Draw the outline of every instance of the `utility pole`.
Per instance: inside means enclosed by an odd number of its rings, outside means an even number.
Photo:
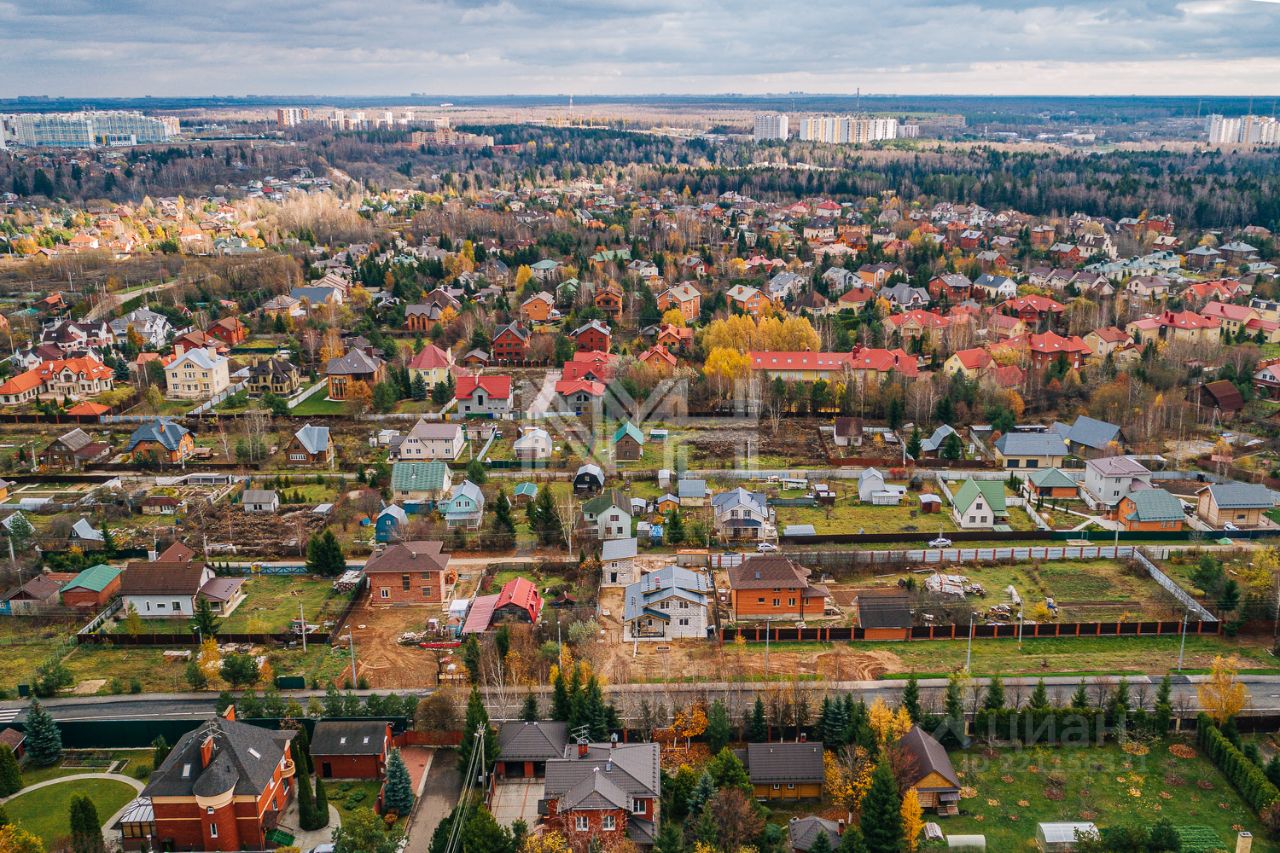
[[[1184,616],[1182,622],[1180,646],[1177,667],[1180,673],[1183,667],[1183,660],[1185,647],[1186,631],[1189,612],[1184,611]]]
[[[299,607],[300,617],[300,628],[302,640],[302,649],[305,655],[307,648],[307,628],[305,620],[304,609],[303,605],[300,601]]]
[[[349,627],[348,633],[352,672],[352,684],[354,688],[358,682],[356,648],[354,638],[353,629]]]
[[[966,664],[965,669],[966,673],[971,672],[971,664],[972,646],[975,630],[974,626],[975,620],[975,615],[971,610],[969,621],[969,625],[970,629],[969,633],[966,657]]]
[[[766,619],[766,641],[765,650],[764,673],[766,680],[769,672],[769,657],[770,645],[771,619]]]

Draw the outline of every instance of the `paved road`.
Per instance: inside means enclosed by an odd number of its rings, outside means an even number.
[[[201,719],[213,713],[217,697],[209,693],[178,693],[112,697],[67,697],[48,699],[42,703],[57,720],[118,720],[148,718]],[[684,684],[627,684],[607,686],[606,691],[625,717],[636,718],[641,699],[677,707],[696,698],[724,698],[732,701],[756,695],[760,682],[705,682]],[[877,681],[803,681],[800,686],[811,692],[832,691],[856,692],[870,702],[877,698],[896,702],[905,682],[897,679]],[[1280,712],[1280,676],[1253,675],[1240,677],[1251,693],[1250,712]],[[1173,694],[1175,709],[1197,710],[1196,685],[1206,679],[1205,675],[1175,676]],[[498,707],[504,698],[488,690],[494,718],[517,718],[524,691],[507,691],[508,708]],[[1067,676],[1045,677],[1046,687],[1065,702],[1081,679]],[[1150,703],[1162,675],[1125,675],[1134,692],[1145,689]],[[920,680],[922,699],[926,702],[939,699],[947,684],[943,679]],[[1027,696],[1038,680],[1035,676],[1003,678],[1006,693],[1022,690]],[[26,700],[0,701],[0,713],[16,711],[15,720],[25,718]],[[1090,688],[1114,686],[1120,676],[1095,676],[1084,679]],[[282,691],[282,695],[300,699],[325,696],[321,690]],[[387,694],[390,690],[353,691],[356,695]],[[551,688],[543,687],[536,691],[548,697]],[[419,693],[426,696],[432,689],[424,686]],[[973,684],[985,684],[987,679],[975,678]]]

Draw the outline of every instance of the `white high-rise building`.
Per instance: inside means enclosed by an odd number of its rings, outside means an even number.
[[[1229,145],[1264,146],[1280,145],[1280,121],[1273,117],[1253,115],[1247,115],[1240,117],[1228,117],[1218,114],[1208,116],[1206,130],[1209,144],[1214,146]]]
[[[16,146],[43,147],[93,148],[100,146],[123,146],[166,141],[180,132],[177,117],[150,117],[138,112],[116,111],[85,111],[72,113],[25,113],[2,116],[0,120],[6,128],[5,132]]]
[[[801,140],[820,142],[830,144],[862,144],[898,138],[898,119],[867,116],[810,116],[800,120],[799,135]]]
[[[757,114],[754,121],[754,137],[756,141],[771,140],[787,140],[789,135],[789,121],[787,116],[783,114]]]
[[[308,121],[310,117],[310,112],[307,108],[277,108],[277,125],[281,128],[294,127]]]

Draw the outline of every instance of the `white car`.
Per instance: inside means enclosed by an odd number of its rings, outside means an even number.
[[[951,540],[940,535],[939,537],[932,540],[928,543],[930,547],[935,549],[948,548],[953,544]]]
[[[1234,523],[1230,522],[1225,522],[1223,525],[1223,531],[1237,531],[1240,529]]]
[[[774,552],[778,550],[778,546],[768,541],[763,541],[757,544],[757,552],[761,553]]]

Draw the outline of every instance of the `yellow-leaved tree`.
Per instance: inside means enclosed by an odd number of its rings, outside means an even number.
[[[868,714],[868,721],[871,728],[876,737],[878,745],[882,751],[888,746],[895,743],[910,730],[912,723],[908,712],[904,707],[900,707],[895,710],[889,708],[882,698],[877,698],[869,709]]]
[[[914,788],[909,788],[902,797],[901,813],[904,841],[908,852],[915,853],[919,844],[919,837],[923,829],[923,816],[922,809],[917,792]]]
[[[544,833],[526,836],[521,848],[521,853],[569,853],[570,848],[565,838],[558,832],[553,831]]]
[[[687,324],[684,316],[680,309],[676,308],[671,308],[662,314],[661,323],[672,325],[678,327],[685,327]]]
[[[1265,596],[1274,589],[1277,572],[1280,572],[1280,550],[1273,546],[1268,546],[1253,553],[1248,564],[1240,568],[1239,573],[1240,582],[1248,594]]]
[[[704,374],[713,384],[718,394],[725,396],[736,381],[747,378],[750,367],[750,358],[744,353],[735,349],[726,347],[717,347],[710,351],[705,361],[703,370]]]
[[[1215,656],[1208,679],[1197,686],[1197,696],[1201,705],[1205,711],[1218,725],[1222,725],[1237,715],[1248,703],[1250,696],[1247,686],[1237,680],[1240,659],[1234,655],[1228,658]]]
[[[221,664],[221,653],[216,638],[210,636],[203,640],[197,659],[197,664],[204,675],[211,679],[219,675]]]

